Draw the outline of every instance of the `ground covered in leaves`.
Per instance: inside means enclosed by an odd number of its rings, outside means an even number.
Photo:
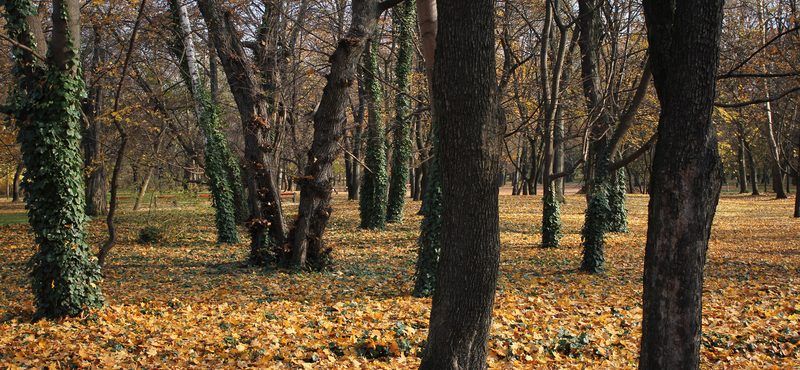
[[[326,237],[335,247],[335,266],[327,272],[293,274],[243,265],[248,245],[216,245],[211,210],[207,204],[129,212],[119,216],[122,238],[107,263],[103,288],[109,304],[82,317],[57,321],[31,321],[32,301],[23,267],[33,248],[27,225],[0,225],[0,368],[182,368],[393,369],[418,367],[426,338],[431,299],[410,298],[419,222],[418,203],[409,204],[404,225],[391,225],[384,231],[359,231],[357,204],[337,196],[334,202],[335,211]],[[491,335],[489,364],[491,368],[556,368],[633,369],[637,366],[641,316],[640,300],[643,251],[645,245],[647,196],[633,195],[629,198],[630,233],[610,235],[606,252],[608,271],[598,277],[576,272],[580,259],[580,233],[586,201],[573,194],[562,211],[565,228],[562,250],[540,250],[541,196],[501,196],[502,262]],[[787,369],[800,367],[798,277],[800,263],[800,221],[791,218],[793,200],[774,200],[767,197],[723,196],[717,213],[706,266],[702,368],[729,369]],[[151,225],[166,230],[163,240],[143,245],[136,241],[140,229]],[[90,242],[99,246],[104,238],[104,225],[99,219],[91,223]]]

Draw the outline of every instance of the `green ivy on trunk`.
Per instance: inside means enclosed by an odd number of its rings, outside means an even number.
[[[426,194],[428,206],[422,220],[420,234],[417,242],[418,246],[418,252],[415,270],[415,286],[411,296],[418,297],[429,297],[434,293],[441,245],[440,239],[441,231],[441,188],[439,179],[438,160],[436,145],[434,142],[432,162],[429,174],[429,180]]]
[[[378,79],[378,67],[377,60],[378,38],[374,37],[370,47],[365,50],[364,55],[365,83],[369,97],[369,107],[368,134],[365,163],[366,167],[362,181],[360,195],[360,210],[361,222],[360,227],[366,229],[384,229],[386,221],[386,202],[388,183],[388,178],[386,164],[386,152],[384,127],[380,111],[382,93]]]
[[[543,200],[543,213],[542,236],[542,248],[558,248],[560,245],[560,240],[562,236],[560,214],[560,207],[555,195],[555,190],[552,182],[545,192]]]
[[[102,279],[97,261],[85,240],[85,203],[83,186],[80,125],[81,114],[80,99],[85,97],[85,88],[80,69],[79,35],[70,35],[70,17],[76,17],[67,1],[54,2],[53,23],[62,26],[53,28],[53,40],[67,41],[60,45],[53,41],[46,63],[38,63],[27,53],[16,47],[12,48],[16,63],[13,73],[17,83],[13,88],[10,104],[2,108],[19,127],[18,139],[26,169],[23,185],[26,192],[28,216],[37,247],[28,263],[37,316],[51,318],[80,315],[85,309],[102,306],[105,302],[99,285]],[[29,0],[0,1],[5,10],[7,34],[24,45],[35,48],[35,41],[24,17],[37,15],[36,8]],[[55,48],[63,59],[57,60]]]
[[[407,190],[406,185],[409,179],[409,171],[408,164],[411,158],[410,115],[410,77],[413,55],[413,26],[416,18],[415,5],[413,1],[405,1],[395,7],[392,11],[395,23],[399,23],[398,45],[399,43],[398,57],[396,69],[397,87],[399,91],[395,99],[394,146],[391,182],[389,189],[387,214],[386,221],[390,223],[402,223]]]

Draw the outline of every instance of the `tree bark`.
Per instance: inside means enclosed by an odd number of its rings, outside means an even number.
[[[648,32],[653,79],[662,109],[658,127],[658,137],[653,166],[644,267],[642,336],[639,369],[698,369],[701,331],[703,271],[711,228],[721,186],[721,168],[715,130],[712,119],[718,60],[718,49],[724,0],[691,0],[669,1],[645,0],[643,4]]]
[[[23,171],[24,167],[24,162],[21,158],[17,164],[14,176],[12,187],[12,203],[16,203],[21,201],[21,197],[20,184]]]
[[[87,119],[83,134],[82,143],[84,158],[84,167],[87,173],[85,188],[86,206],[86,214],[93,217],[106,215],[108,211],[108,204],[106,196],[107,190],[107,171],[102,156],[102,149],[100,143],[100,125],[99,118],[104,108],[105,99],[102,82],[95,81],[88,92],[88,98],[83,106],[84,113]],[[102,46],[102,33],[99,25],[93,25],[93,56],[89,69],[92,73],[92,77],[99,80],[98,71],[105,62],[105,51]]]
[[[308,160],[303,176],[299,181],[301,192],[297,219],[290,233],[289,240],[290,254],[289,265],[295,268],[322,268],[327,263],[326,258],[331,249],[323,243],[324,232],[332,211],[330,206],[333,172],[333,163],[339,153],[339,143],[343,133],[343,125],[346,120],[346,105],[348,98],[348,92],[355,79],[355,71],[369,38],[374,31],[381,13],[389,7],[384,3],[380,4],[375,0],[354,0],[352,4],[353,13],[351,27],[343,39],[339,40],[336,50],[329,59],[331,66],[321,100],[314,118],[314,133],[312,145],[307,154]]]
[[[245,144],[244,160],[250,216],[247,222],[251,237],[251,256],[277,253],[285,242],[285,228],[280,196],[280,190],[277,182],[278,162],[276,155],[282,133],[277,98],[279,94],[277,87],[277,42],[274,32],[277,26],[271,23],[277,14],[271,1],[265,1],[265,13],[259,37],[262,49],[256,52],[255,62],[245,51],[233,18],[233,10],[225,7],[217,0],[199,0],[197,4],[209,29],[213,43],[224,70],[241,118]],[[256,263],[265,263],[259,259]]]
[[[501,124],[495,72],[494,37],[494,1],[486,0],[461,1],[441,0],[438,7],[440,15],[434,73],[434,92],[435,119],[440,131],[439,141],[442,199],[441,254],[436,279],[427,345],[420,369],[485,369],[499,261],[498,173],[504,129]]]

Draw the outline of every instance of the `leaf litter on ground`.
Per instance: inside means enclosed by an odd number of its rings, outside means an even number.
[[[0,267],[0,368],[98,368],[132,368],[412,369],[419,366],[427,334],[431,299],[410,298],[420,217],[418,201],[408,203],[404,223],[378,231],[358,230],[358,204],[334,197],[334,213],[325,238],[334,246],[334,265],[330,271],[293,273],[244,265],[248,244],[216,245],[212,209],[206,204],[125,213],[117,218],[122,237],[105,266],[103,289],[109,305],[78,318],[32,321],[32,301],[24,266],[34,249],[28,225],[5,225],[0,232],[0,249],[4,257]],[[581,257],[580,234],[585,206],[584,196],[571,195],[562,209],[564,236],[560,250],[540,249],[541,196],[501,196],[501,265],[489,349],[489,367],[500,369],[636,369],[641,328],[641,277],[647,218],[647,195],[628,196],[630,234],[609,234],[606,251],[607,271],[599,276],[577,272]],[[719,369],[786,369],[799,367],[800,305],[796,281],[800,262],[798,220],[790,218],[793,199],[725,195],[720,201],[710,242],[705,273],[701,367]],[[147,225],[164,229],[166,238],[157,243],[137,244],[138,231]],[[89,241],[98,246],[105,237],[104,224],[98,219],[89,225]]]

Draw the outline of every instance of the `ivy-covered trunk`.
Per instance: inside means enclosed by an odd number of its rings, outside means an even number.
[[[229,168],[226,164],[233,159],[233,154],[227,144],[225,136],[222,132],[221,113],[219,107],[213,102],[210,94],[201,83],[199,72],[196,66],[194,46],[191,36],[192,32],[185,6],[173,0],[170,4],[174,19],[177,44],[173,50],[177,57],[182,58],[182,74],[186,84],[192,94],[199,125],[205,137],[205,170],[214,201],[215,213],[215,222],[217,230],[217,242],[222,243],[239,243],[239,236],[236,227],[236,209],[234,193],[235,189],[241,189],[238,167]],[[230,169],[236,173],[229,173]]]
[[[407,194],[406,184],[409,180],[409,162],[411,158],[411,148],[410,89],[410,78],[413,55],[413,29],[415,14],[413,1],[406,0],[395,8],[392,13],[394,21],[399,27],[398,42],[399,48],[395,76],[396,74],[398,92],[395,99],[395,113],[393,142],[394,147],[386,219],[390,223],[399,223],[403,221],[403,212]]]
[[[598,163],[594,176],[590,181],[587,194],[589,201],[587,207],[584,225],[582,229],[583,256],[581,270],[593,273],[599,273],[603,271],[604,263],[603,249],[605,240],[605,235],[609,230],[611,211],[609,203],[609,175],[606,169],[608,163]]]
[[[544,189],[543,201],[543,212],[542,235],[542,248],[558,248],[560,245],[560,241],[562,236],[560,214],[560,207],[553,184],[552,183]]]
[[[361,185],[359,206],[361,222],[360,227],[366,229],[381,229],[385,228],[386,218],[388,179],[386,164],[386,151],[383,118],[381,113],[382,97],[382,90],[378,80],[379,70],[377,62],[378,45],[379,45],[377,37],[373,37],[370,47],[364,51],[364,78],[368,96],[368,132],[365,164],[366,166]]]
[[[433,156],[430,161],[432,162],[428,174],[429,178],[425,196],[427,200],[427,205],[420,228],[420,235],[417,241],[418,254],[415,269],[415,285],[411,296],[418,297],[427,297],[433,294],[436,284],[436,276],[440,254],[441,216],[441,187],[439,179],[439,170],[436,139],[434,138]],[[436,131],[434,126],[434,137]]]
[[[80,65],[80,39],[79,2],[72,0],[53,1],[51,40],[46,60],[42,60],[44,42],[35,6],[28,0],[0,1],[5,10],[6,28],[8,34],[30,50],[14,47],[16,84],[9,107],[4,107],[4,111],[13,116],[19,128],[18,140],[27,170],[24,180],[29,221],[35,237],[36,251],[30,260],[29,264],[37,316],[50,318],[79,315],[87,309],[104,305],[104,299],[99,285],[102,280],[99,266],[85,240],[85,204],[80,147],[80,100],[85,94]],[[38,51],[35,57],[29,50]]]
[[[264,1],[265,10],[258,36],[258,42],[254,43],[257,49],[255,58],[246,52],[231,10],[217,0],[199,0],[197,4],[209,29],[212,41],[223,67],[241,118],[245,149],[244,164],[247,182],[250,216],[247,225],[251,236],[250,249],[250,262],[261,265],[273,263],[285,240],[285,227],[277,178],[278,164],[277,153],[282,131],[282,124],[277,105],[278,42],[275,33],[277,26],[274,21],[279,12],[274,1]]]

